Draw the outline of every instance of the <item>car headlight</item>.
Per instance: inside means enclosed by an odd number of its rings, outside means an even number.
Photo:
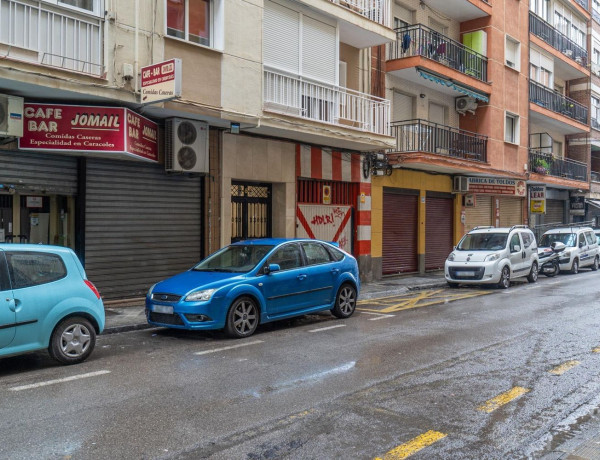
[[[455,257],[455,253],[453,252],[451,253],[450,253],[447,259],[449,261],[454,261]]]
[[[148,297],[151,297],[152,294],[154,289],[158,283],[156,283],[150,287],[147,294]]]
[[[488,262],[495,261],[499,259],[500,257],[498,253],[494,253],[496,254],[491,254],[485,257],[485,261]]]
[[[184,300],[187,301],[206,301],[210,300],[213,294],[216,290],[217,289],[209,289],[207,290],[203,290],[194,292],[186,296]]]

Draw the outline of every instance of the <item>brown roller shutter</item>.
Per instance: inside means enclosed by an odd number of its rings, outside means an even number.
[[[546,214],[544,219],[544,223],[547,224],[563,223],[564,215],[564,200],[546,200]]]
[[[388,192],[384,192],[383,199],[383,244],[382,271],[383,275],[410,272],[418,271],[417,250],[417,241],[418,229],[417,225],[418,213],[418,195],[408,195]]]
[[[445,260],[452,250],[453,246],[453,198],[432,197],[428,196],[426,200],[426,227],[425,258],[425,270],[434,270],[443,268]]]
[[[522,212],[523,200],[519,198],[505,197],[499,197],[499,211],[500,216],[499,221],[500,227],[509,227],[515,225],[520,225],[523,223],[522,218]]]
[[[465,231],[468,231],[477,226],[488,226],[492,225],[492,197],[488,195],[476,195],[476,206],[465,208]]]

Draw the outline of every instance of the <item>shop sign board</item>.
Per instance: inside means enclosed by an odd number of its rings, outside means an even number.
[[[141,68],[141,100],[142,104],[147,104],[175,99],[181,96],[182,63],[181,59],[173,59]]]
[[[505,178],[479,177],[468,177],[468,193],[473,194],[514,195],[512,196],[526,197],[526,185],[525,181]]]
[[[570,210],[573,211],[584,211],[585,209],[585,196],[581,195],[582,196],[576,195],[571,195],[570,198]]]
[[[113,157],[121,155],[133,158],[158,162],[158,129],[155,123],[126,108],[120,107],[106,107],[26,103],[24,107],[24,135],[19,140],[19,149],[26,150],[71,153],[98,154],[93,156]]]
[[[529,188],[530,210],[531,214],[545,214],[546,210],[546,185],[530,185]]]

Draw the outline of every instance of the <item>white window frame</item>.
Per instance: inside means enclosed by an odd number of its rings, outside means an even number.
[[[188,20],[189,0],[185,0],[185,15],[186,19],[185,24],[185,38],[176,37],[168,34],[167,19],[167,1],[164,0],[164,37],[168,39],[177,40],[196,46],[223,51],[224,47],[224,4],[225,0],[210,0],[210,25],[209,44],[207,45],[194,42],[189,40]]]
[[[519,145],[520,123],[520,116],[511,112],[505,111],[504,124],[504,141],[511,144],[515,145]],[[513,129],[511,134],[513,139],[507,139],[507,121],[509,118],[514,120]]]
[[[95,16],[100,17],[104,17],[104,0],[93,0],[93,9],[92,11],[81,8],[64,3],[60,0],[42,0],[43,3],[55,5],[55,6],[75,11],[81,13]]]
[[[521,51],[521,45],[520,41],[519,41],[507,34],[505,36],[505,64],[506,66],[515,70],[520,71]],[[508,48],[509,42],[516,45],[516,52],[515,61],[513,66],[509,65],[508,52]]]

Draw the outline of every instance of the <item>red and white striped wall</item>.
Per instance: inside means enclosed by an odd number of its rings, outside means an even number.
[[[362,173],[362,155],[339,151],[328,148],[297,144],[296,149],[296,177],[324,180],[359,183],[359,193],[354,206],[356,210],[355,217],[356,241],[354,252],[356,256],[371,255],[371,177],[365,179]]]

